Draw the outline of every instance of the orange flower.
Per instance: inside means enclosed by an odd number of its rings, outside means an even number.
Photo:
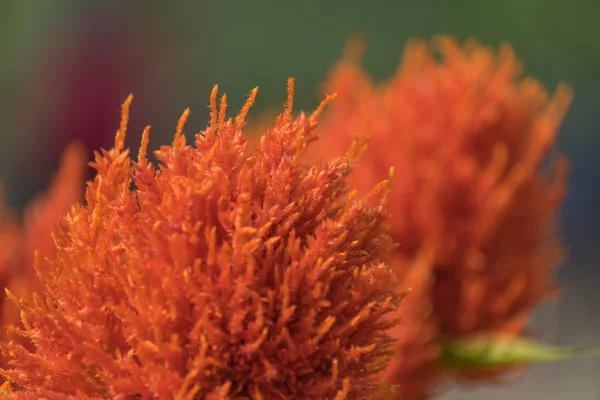
[[[372,399],[389,390],[376,379],[390,357],[391,340],[385,332],[395,324],[386,317],[400,301],[392,271],[379,261],[391,243],[385,227],[385,204],[370,206],[368,197],[387,187],[387,181],[378,184],[365,199],[355,202],[355,194],[347,195],[346,177],[355,162],[356,144],[346,156],[308,166],[300,162],[326,100],[312,116],[291,117],[293,83],[290,79],[287,107],[261,140],[255,155],[245,155],[246,141],[240,130],[256,95],[256,88],[235,119],[225,119],[226,97],[217,108],[217,87],[211,92],[211,125],[196,136],[195,147],[188,146],[183,132],[189,109],[181,116],[172,146],[164,146],[155,153],[161,164],[157,169],[146,158],[150,128],[145,129],[137,162],[131,162],[124,144],[131,96],[123,106],[122,121],[112,150],[97,154],[93,166],[99,172],[86,191],[86,206],[76,205],[55,231],[56,254],[39,270],[47,289],[45,300],[36,295],[19,300],[24,328],[20,333],[35,343],[35,353],[13,343],[5,347],[12,367],[2,373],[26,395],[57,399],[152,399]]]
[[[1,206],[0,225],[0,241],[2,248],[0,255],[0,271],[2,279],[2,287],[7,287],[16,292],[24,290],[40,292],[44,288],[39,283],[35,275],[33,255],[36,250],[43,257],[49,256],[53,250],[52,230],[59,217],[66,213],[72,205],[81,199],[84,191],[83,187],[85,163],[85,152],[81,145],[75,144],[68,147],[63,154],[61,164],[48,192],[36,199],[26,208],[22,225],[20,226],[14,217]],[[19,322],[19,315],[18,308],[11,302],[5,302],[3,296],[0,304],[2,328],[0,332],[0,338],[5,341],[8,336],[4,326],[8,324],[15,324]]]
[[[0,242],[1,246],[0,257],[0,283],[4,288],[13,273],[14,266],[18,263],[20,243],[20,235],[18,223],[13,215],[7,211],[4,202],[4,194],[2,189],[0,186]],[[0,305],[4,300],[3,296],[0,300]]]
[[[391,80],[376,86],[357,64],[362,49],[353,44],[345,59],[335,67],[326,84],[326,90],[340,94],[317,131],[323,137],[319,154],[331,156],[347,145],[354,132],[370,135],[370,147],[349,182],[363,192],[385,176],[390,164],[399,172],[393,179],[389,203],[392,237],[399,245],[390,259],[402,287],[414,287],[399,311],[404,320],[392,333],[399,338],[399,354],[385,374],[392,382],[400,384],[405,399],[421,399],[431,388],[441,370],[438,364],[439,339],[485,334],[521,334],[533,307],[553,293],[552,272],[561,253],[554,229],[555,216],[565,188],[566,162],[553,151],[557,131],[571,100],[570,90],[562,84],[551,98],[538,81],[520,78],[520,68],[509,45],[502,45],[498,53],[469,41],[463,48],[451,38],[442,37],[437,42],[442,60],[423,41],[411,41],[406,48],[404,61]]]

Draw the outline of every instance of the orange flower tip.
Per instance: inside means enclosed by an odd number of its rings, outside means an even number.
[[[434,47],[441,50],[443,49],[447,49],[455,47],[459,48],[459,43],[452,36],[442,34],[442,35],[434,35],[431,41]],[[414,39],[411,41],[423,43],[423,39]],[[467,40],[473,40],[472,38]]]
[[[288,96],[291,92],[293,95],[294,89],[295,78],[294,78],[290,76],[290,77],[287,78],[287,82]]]
[[[368,148],[371,137],[369,136],[364,137],[360,146],[358,146],[360,139],[358,132],[354,132],[354,136],[353,141],[349,150],[347,151],[346,156],[347,159],[354,162],[358,161],[361,158]]]
[[[129,118],[129,114],[130,106],[133,100],[133,94],[130,94],[125,101],[122,106],[121,117],[121,121],[119,130],[117,132],[115,139],[115,147],[114,145],[116,151],[121,151],[124,147],[127,126]]]
[[[147,151],[149,143],[149,135],[151,127],[148,124],[144,130],[142,134],[142,136],[140,148],[138,154],[138,163],[142,166],[146,166],[148,162],[147,157]]]
[[[288,122],[291,118],[292,111],[293,107],[294,89],[294,85],[295,81],[293,77],[288,77],[287,84],[287,99],[284,112],[284,120]]]
[[[218,115],[218,122],[217,126],[220,127],[224,126],[225,122],[227,105],[227,95],[225,92],[221,97],[219,110]]]
[[[342,56],[343,59],[353,64],[359,64],[362,62],[365,52],[366,52],[367,42],[366,36],[363,34],[355,33],[350,36],[346,41],[344,45]]]
[[[92,215],[92,225],[91,223],[92,232],[96,232],[99,227],[101,223],[101,211],[102,205],[101,207],[102,199],[102,184],[103,180],[101,175],[98,175],[98,185],[96,191],[96,203],[93,210]]]
[[[309,119],[309,123],[310,123],[312,127],[316,125],[326,106],[338,96],[337,92],[332,94],[326,96],[324,100],[320,103],[316,110],[312,113]]]
[[[259,87],[257,86],[251,90],[248,97],[243,106],[241,110],[238,114],[235,119],[235,124],[237,129],[241,129],[245,123],[245,119],[249,111],[255,102]]]
[[[190,110],[189,108],[186,108],[181,116],[178,121],[175,135],[174,136],[173,143],[173,147],[176,147],[181,146],[185,144],[185,139],[183,134],[183,130],[184,128],[191,111]]]
[[[557,87],[555,97],[555,103],[557,104],[557,108],[561,114],[565,114],[567,110],[570,106],[573,100],[573,92],[571,86],[564,82],[560,82]]]
[[[353,134],[353,139],[348,150],[346,154],[346,158],[351,159],[349,158],[353,158],[356,153],[356,149],[358,144],[359,139],[358,134],[359,133],[355,132]]]
[[[500,54],[507,59],[512,61],[513,62],[517,61],[516,60],[516,54],[515,56],[514,48],[511,43],[505,41],[500,43],[499,50],[499,54]]]
[[[389,183],[389,180],[385,180],[381,182],[361,199],[356,203],[355,204],[355,209],[358,210],[363,209],[366,204],[376,195],[388,187]]]
[[[417,38],[411,38],[406,42],[405,46],[404,51],[401,57],[402,61],[399,66],[400,69],[411,67],[412,68],[420,68],[423,64],[427,62],[429,51],[427,44],[423,39]]]
[[[69,144],[66,148],[62,156],[63,162],[67,164],[79,164],[83,162],[79,162],[82,158],[87,159],[86,149],[84,144],[80,141],[74,141]]]
[[[39,266],[40,254],[38,249],[34,250],[34,257],[33,264],[36,271],[38,270]]]
[[[211,92],[210,99],[209,107],[210,111],[210,128],[212,129],[216,128],[217,123],[218,119],[217,100],[219,85],[215,84]]]

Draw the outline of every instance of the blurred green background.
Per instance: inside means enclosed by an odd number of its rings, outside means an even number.
[[[37,192],[45,188],[66,143],[78,138],[92,148],[109,147],[118,124],[120,104],[131,91],[135,94],[128,141],[135,152],[144,125],[152,125],[151,146],[155,147],[171,141],[177,119],[185,107],[193,108],[187,131],[188,136],[204,128],[207,118],[208,94],[216,82],[228,93],[232,113],[239,108],[252,86],[260,85],[258,101],[250,116],[258,117],[261,111],[285,103],[285,80],[289,75],[296,77],[296,109],[312,109],[318,103],[317,87],[340,55],[346,38],[360,32],[369,40],[364,65],[375,78],[388,77],[397,66],[405,43],[409,37],[451,34],[459,38],[475,37],[484,44],[496,45],[507,39],[525,64],[526,73],[540,78],[552,91],[559,81],[567,81],[574,89],[575,99],[561,133],[559,146],[571,159],[572,173],[560,223],[570,249],[570,257],[558,277],[566,289],[560,304],[540,311],[534,324],[553,342],[585,345],[600,342],[599,294],[597,289],[600,234],[600,214],[595,210],[600,202],[600,38],[600,2],[589,0],[528,0],[480,1],[471,0],[373,1],[346,0],[289,2],[260,0],[251,1],[177,2],[156,1],[6,0],[0,4],[0,172],[11,205],[19,208]],[[506,388],[467,392],[450,391],[445,398],[591,399],[600,397],[600,389],[595,382],[600,374],[598,360],[538,367],[523,381]]]

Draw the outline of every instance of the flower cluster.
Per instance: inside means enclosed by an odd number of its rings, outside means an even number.
[[[23,329],[11,328],[34,344],[33,351],[13,342],[2,350],[11,359],[3,374],[17,389],[19,398],[84,399],[370,399],[385,395],[389,388],[379,384],[377,376],[391,356],[392,341],[386,332],[397,323],[386,316],[395,311],[402,297],[392,270],[381,261],[392,243],[386,228],[388,181],[379,182],[360,200],[345,182],[362,148],[356,141],[346,155],[309,166],[301,160],[307,146],[315,139],[314,128],[327,100],[310,116],[292,117],[293,82],[289,81],[287,107],[262,137],[253,155],[246,154],[247,139],[241,134],[245,118],[257,94],[254,89],[237,117],[226,119],[226,96],[217,104],[217,87],[212,91],[210,104],[211,122],[207,129],[195,136],[195,147],[187,144],[183,131],[189,109],[179,119],[173,143],[155,152],[160,164],[157,168],[146,159],[150,128],[145,129],[137,162],[132,161],[124,145],[131,96],[123,105],[122,120],[113,149],[97,153],[92,165],[99,173],[88,185],[85,205],[75,205],[55,230],[55,250],[46,262],[37,261],[37,270],[45,285],[44,294],[12,299],[19,305]],[[382,202],[371,205],[376,194],[383,193]]]
[[[471,41],[462,46],[451,38],[441,37],[436,42],[437,54],[427,42],[416,40],[408,43],[401,66],[389,81],[376,85],[358,65],[362,49],[353,42],[342,61],[336,65],[325,85],[326,90],[340,94],[317,130],[323,141],[312,157],[335,154],[350,141],[354,132],[370,135],[370,146],[349,182],[363,192],[385,176],[390,164],[399,172],[393,179],[389,203],[392,239],[400,244],[389,259],[403,288],[413,287],[412,292],[398,312],[404,319],[393,331],[399,352],[386,372],[387,378],[400,386],[405,399],[421,398],[431,390],[442,369],[438,362],[440,340],[484,334],[521,335],[534,306],[553,293],[552,272],[561,255],[561,247],[555,232],[555,216],[565,188],[566,162],[553,150],[557,131],[571,100],[570,89],[562,84],[551,97],[535,79],[521,78],[519,65],[510,46],[503,44],[497,52]]]

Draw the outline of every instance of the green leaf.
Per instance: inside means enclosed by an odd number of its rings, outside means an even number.
[[[489,369],[518,366],[550,362],[575,358],[600,356],[600,347],[590,348],[555,347],[524,338],[477,337],[470,339],[442,341],[441,345],[442,349],[441,362],[447,367],[454,370],[477,369]]]

